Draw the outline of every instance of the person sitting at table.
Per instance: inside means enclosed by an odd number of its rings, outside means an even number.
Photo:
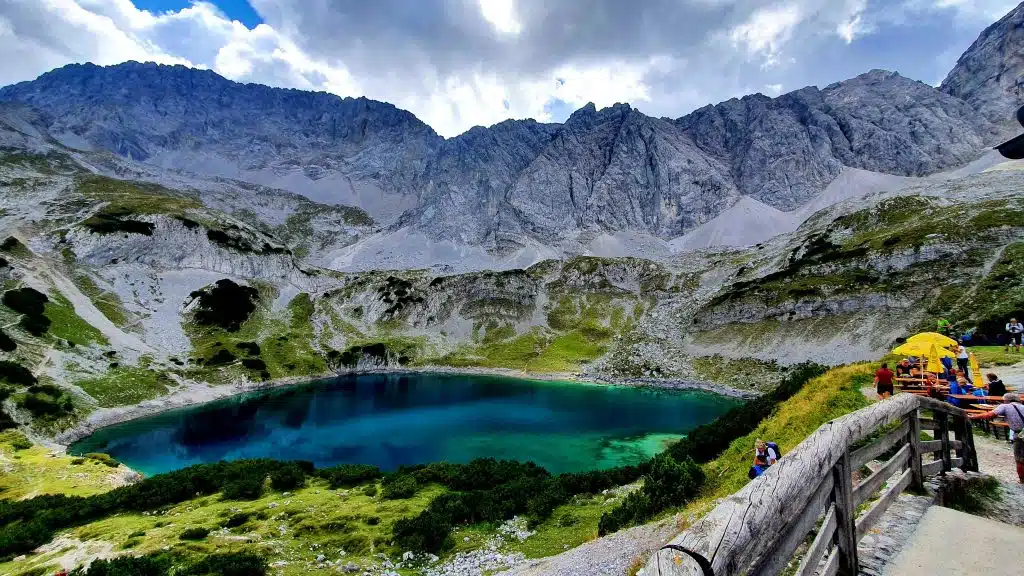
[[[955,406],[960,406],[960,400],[952,397],[953,395],[964,395],[968,394],[965,384],[966,382],[956,369],[951,370],[951,376],[949,379],[949,395],[946,401]]]
[[[997,417],[1004,417],[1010,429],[1015,435],[1013,442],[1013,450],[1019,482],[1024,485],[1024,433],[1024,407],[1021,403],[1020,398],[1017,394],[1008,393],[1003,395],[1003,404],[997,406],[991,411],[979,414],[969,414],[969,419],[991,419]]]
[[[988,381],[988,385],[987,396],[1003,396],[1007,391],[1005,385],[997,375],[993,373],[988,373],[986,377]]]
[[[938,387],[939,382],[937,376],[933,373],[927,372],[929,373],[925,373],[925,385],[928,396],[940,400],[945,400],[945,396]]]
[[[904,358],[901,362],[896,365],[895,373],[897,378],[907,378],[911,377],[912,372],[912,368],[908,359]]]

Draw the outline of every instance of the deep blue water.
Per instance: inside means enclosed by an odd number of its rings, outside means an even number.
[[[667,440],[677,438],[699,424],[708,422],[736,404],[735,400],[704,392],[662,390],[465,375],[412,374],[408,375],[368,375],[339,378],[244,395],[136,420],[103,429],[71,446],[71,453],[105,452],[145,474],[156,474],[198,463],[253,457],[308,460],[322,466],[344,463],[366,463],[390,470],[402,465],[438,461],[465,462],[480,457],[531,460],[553,472],[579,471],[640,462],[661,450]]]

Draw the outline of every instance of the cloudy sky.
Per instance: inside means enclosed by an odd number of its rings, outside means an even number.
[[[624,101],[651,115],[677,117],[703,105],[754,92],[775,95],[812,84],[823,86],[874,68],[888,69],[936,85],[983,28],[1016,6],[1017,0],[247,0],[0,0],[0,85],[29,80],[50,69],[72,62],[111,64],[133,59],[209,68],[233,80],[332,92],[344,96],[363,95],[407,108],[447,137],[477,125],[490,125],[510,117],[562,122],[573,110],[591,101],[601,107]]]

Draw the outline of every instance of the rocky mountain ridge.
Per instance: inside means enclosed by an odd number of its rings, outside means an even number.
[[[939,89],[879,69],[823,88],[807,87],[772,99],[759,94],[708,106],[676,120],[651,118],[623,103],[599,111],[592,105],[582,107],[562,125],[512,120],[445,140],[411,114],[381,102],[231,82],[212,72],[132,62],[116,66],[70,65],[26,82],[0,89],[0,101],[23,103],[38,111],[35,127],[71,148],[102,150],[159,167],[235,179],[292,191],[319,201],[360,207],[386,226],[377,251],[410,250],[409,237],[497,255],[557,253],[587,253],[589,243],[602,234],[643,234],[663,241],[678,237],[723,213],[745,196],[782,211],[795,211],[824,190],[845,167],[901,176],[920,176],[963,165],[1001,137],[1000,115],[1011,105],[1022,103],[1019,80],[1024,4],[983,32]]]
[[[967,102],[989,116],[996,123],[1009,122],[1013,111],[1024,101],[1024,52],[1021,48],[1024,43],[1024,3],[983,31],[972,45],[959,59],[957,63],[940,85],[939,89]]]

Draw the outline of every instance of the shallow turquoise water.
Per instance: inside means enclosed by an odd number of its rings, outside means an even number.
[[[736,404],[735,400],[699,391],[674,391],[465,375],[414,374],[352,376],[254,393],[135,420],[101,430],[69,448],[72,453],[105,452],[145,474],[160,473],[198,463],[254,457],[313,461],[318,467],[342,463],[367,463],[391,470],[403,465],[439,461],[466,462],[479,457],[533,461],[553,472],[578,471],[637,463],[660,451],[665,443],[718,416]]]

